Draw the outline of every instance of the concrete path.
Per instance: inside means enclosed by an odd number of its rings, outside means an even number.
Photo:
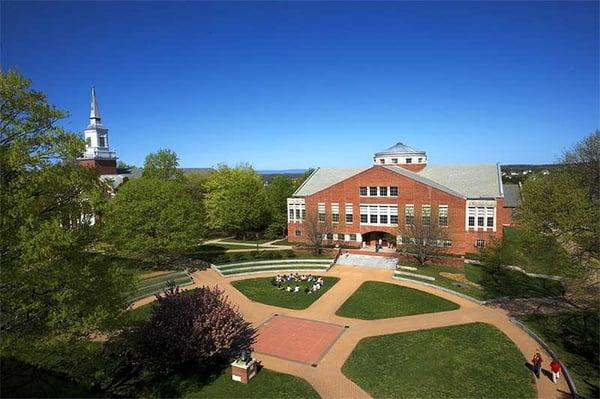
[[[225,279],[210,269],[194,273],[195,285],[185,289],[194,288],[201,285],[218,286],[225,291],[232,303],[236,304],[246,319],[258,327],[275,313],[350,326],[323,357],[316,368],[262,354],[255,353],[254,357],[260,360],[269,369],[298,376],[308,381],[323,398],[369,398],[369,394],[345,376],[340,370],[361,338],[395,333],[478,322],[488,323],[499,329],[512,340],[528,361],[536,350],[540,350],[547,366],[551,357],[542,350],[532,338],[509,321],[509,317],[505,310],[482,306],[452,294],[434,288],[392,279],[393,271],[388,270],[347,266],[339,267],[335,266],[323,275],[341,278],[340,281],[309,307],[303,310],[293,310],[257,303],[249,300],[232,286],[230,282],[244,279],[271,276],[278,274],[271,272],[248,276],[242,276]],[[427,292],[452,301],[460,305],[459,310],[370,321],[353,319],[336,316],[335,312],[343,303],[364,281],[380,281],[412,288]],[[543,376],[536,383],[538,398],[548,399],[569,397],[569,389],[563,377],[556,386],[547,378]],[[133,308],[151,302],[154,298],[147,298],[134,303]]]
[[[229,237],[225,238],[213,239],[203,242],[202,244],[228,244],[245,247],[249,248],[226,249],[222,252],[250,252],[256,250],[257,246],[256,243],[244,243],[228,241],[226,240],[231,239],[234,237]],[[283,239],[277,239],[267,242],[258,244],[259,249],[262,250],[272,251],[281,250],[291,249],[294,248],[290,245],[278,245],[274,243]]]

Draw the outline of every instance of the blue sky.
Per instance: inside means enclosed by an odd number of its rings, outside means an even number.
[[[564,149],[599,127],[599,7],[597,2],[395,2],[391,3],[331,2],[160,3],[156,2],[59,2],[17,3],[1,2],[2,69],[17,68],[33,81],[33,87],[48,93],[51,102],[71,113],[64,126],[78,132],[87,125],[90,86],[95,83],[103,121],[110,129],[110,142],[124,161],[141,165],[146,154],[164,147],[178,152],[182,166],[199,167],[247,161],[259,169],[303,168],[313,166],[357,166],[370,164],[372,153],[400,141],[427,151],[431,163],[542,163],[554,161]]]

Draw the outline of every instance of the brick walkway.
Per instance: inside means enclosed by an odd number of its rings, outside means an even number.
[[[210,269],[193,274],[197,285],[185,287],[189,289],[200,285],[217,286],[223,289],[247,320],[258,326],[262,324],[275,314],[349,326],[319,362],[318,368],[268,355],[256,353],[254,357],[260,360],[269,369],[298,376],[308,381],[323,398],[367,398],[371,396],[341,373],[341,368],[358,342],[364,337],[382,335],[476,322],[483,322],[493,325],[509,337],[528,360],[539,347],[533,339],[508,320],[508,315],[505,310],[481,306],[457,296],[432,288],[392,279],[393,271],[344,266],[331,268],[325,275],[339,277],[340,281],[309,307],[303,310],[293,310],[271,306],[250,301],[232,286],[230,282],[243,279],[272,276],[278,273],[270,273],[226,279]],[[405,286],[427,292],[452,301],[460,305],[459,310],[378,320],[360,320],[340,317],[335,315],[336,311],[345,301],[363,282],[370,280]],[[558,384],[554,385],[549,379],[542,377],[536,383],[538,398],[548,399],[570,397],[569,390],[564,378],[560,379]],[[135,302],[134,307],[153,302],[153,297]],[[546,367],[551,356],[541,350]]]

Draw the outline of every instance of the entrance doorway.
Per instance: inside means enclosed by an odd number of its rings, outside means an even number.
[[[392,244],[395,246],[396,242],[396,237],[391,234],[383,232],[370,232],[362,235],[363,239],[363,246],[374,246],[380,243],[383,248],[386,248]]]

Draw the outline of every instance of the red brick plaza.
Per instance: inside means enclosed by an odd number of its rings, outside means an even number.
[[[259,327],[257,342],[253,351],[309,365],[316,365],[344,331],[344,326],[328,323],[292,317],[275,315]]]

